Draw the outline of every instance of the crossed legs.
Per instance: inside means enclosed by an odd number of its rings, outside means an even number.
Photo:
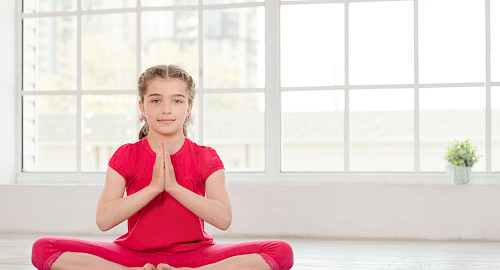
[[[181,270],[185,269],[216,270],[232,269],[267,270],[272,268],[265,262],[259,254],[250,254],[234,256],[212,264],[193,268],[185,267],[174,267],[164,263],[161,263],[156,266],[150,263],[145,264],[143,267],[127,267],[104,259],[94,255],[84,253],[64,252],[54,263],[50,269],[55,270],[73,269],[78,270],[78,269],[113,270],[122,270],[127,269],[142,270],[173,270],[177,269]]]
[[[32,262],[37,268],[46,270],[53,269],[109,269],[113,270],[128,269],[164,270],[177,269],[199,269],[203,270],[232,269],[254,269],[289,270],[293,264],[293,252],[289,244],[280,240],[257,241],[209,245],[196,250],[175,254],[152,252],[138,252],[117,244],[97,241],[53,237],[40,239],[33,244]]]

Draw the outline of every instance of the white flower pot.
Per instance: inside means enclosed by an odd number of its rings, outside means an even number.
[[[448,164],[448,169],[452,178],[452,179],[456,185],[468,184],[470,182],[471,176],[471,171],[472,167],[458,166]]]

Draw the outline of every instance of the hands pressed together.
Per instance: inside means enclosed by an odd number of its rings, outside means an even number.
[[[161,140],[159,142],[159,150],[156,154],[156,158],[153,170],[152,178],[151,183],[148,185],[155,190],[158,194],[164,191],[169,193],[178,187],[179,185],[176,180],[173,166],[171,162],[170,155],[168,148],[165,141]]]

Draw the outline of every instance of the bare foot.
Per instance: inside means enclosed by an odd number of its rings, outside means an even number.
[[[147,264],[143,266],[143,270],[155,270],[157,269],[153,264],[149,263],[147,263]]]
[[[164,263],[160,264],[159,264],[156,269],[159,270],[178,270],[191,269],[193,268],[185,267],[181,267],[179,268],[173,267],[167,264],[162,264]]]
[[[178,268],[175,268],[167,264],[158,264],[157,269],[160,270],[174,270]]]

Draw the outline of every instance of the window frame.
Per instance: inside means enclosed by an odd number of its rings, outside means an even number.
[[[22,1],[16,1],[17,19],[16,41],[18,50],[17,55],[17,74],[22,74],[22,50],[22,23],[25,18],[68,16],[77,16],[77,91],[23,91],[22,75],[17,78],[17,132],[19,140],[16,144],[17,176],[16,183],[95,184],[103,184],[105,172],[82,172],[81,156],[82,146],[82,96],[89,94],[98,95],[102,94],[115,95],[131,94],[136,95],[136,90],[97,90],[81,91],[81,64],[82,15],[136,12],[136,46],[137,58],[136,68],[138,77],[142,71],[141,36],[141,14],[146,11],[167,10],[197,10],[199,18],[199,81],[197,89],[199,111],[203,112],[203,98],[205,94],[224,93],[265,93],[265,172],[227,172],[229,181],[258,183],[281,182],[306,182],[310,183],[333,182],[363,183],[420,184],[450,184],[449,176],[444,172],[421,172],[420,167],[419,89],[423,88],[444,87],[484,87],[486,92],[486,119],[485,146],[486,172],[474,172],[474,184],[497,184],[496,178],[500,176],[500,172],[492,172],[491,91],[492,86],[500,86],[500,82],[491,82],[491,57],[490,0],[485,0],[485,40],[485,82],[419,84],[418,0],[323,0],[279,1],[267,0],[260,2],[203,5],[203,0],[198,0],[198,5],[188,6],[142,7],[141,1],[137,0],[137,7],[120,9],[81,10],[81,0],[76,0],[77,11],[22,14]],[[396,88],[414,88],[414,172],[351,172],[349,168],[349,89],[393,89]],[[388,1],[400,1],[413,2],[414,24],[414,84],[375,85],[350,85],[349,80],[349,4],[359,2],[385,2]],[[281,87],[280,80],[280,6],[312,4],[339,3],[344,5],[344,31],[345,38],[344,85],[339,86],[305,87]],[[281,112],[280,99],[282,91],[306,91],[308,90],[330,90],[345,91],[344,138],[344,171],[327,173],[319,172],[281,172]],[[265,88],[211,89],[203,88],[203,11],[213,9],[222,9],[263,6],[265,10]],[[22,96],[27,95],[62,95],[76,95],[77,103],[77,173],[26,172],[22,172]],[[203,145],[203,113],[200,114],[196,122],[199,127],[199,143]]]

